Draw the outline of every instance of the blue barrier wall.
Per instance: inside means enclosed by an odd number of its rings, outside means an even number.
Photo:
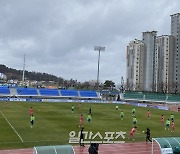
[[[154,108],[164,110],[169,110],[169,107],[166,106],[152,105],[141,103],[131,102],[127,102],[113,101],[97,100],[80,100],[64,99],[48,99],[32,98],[0,98],[0,101],[8,101],[12,102],[10,101],[26,102],[57,102],[61,103],[62,101],[62,103],[71,102],[86,103],[106,103],[121,104],[126,104],[135,106],[144,107]]]

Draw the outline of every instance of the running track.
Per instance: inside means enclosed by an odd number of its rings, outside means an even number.
[[[138,142],[140,143],[133,143],[115,144],[101,144],[99,147],[99,149],[98,154],[152,154],[151,148],[152,150],[152,144],[150,143]],[[0,154],[33,154],[33,150],[31,149],[18,149],[16,150],[2,150],[1,149]],[[88,149],[89,145],[87,145],[84,147],[74,146],[73,149],[74,147],[75,154],[88,154]],[[158,145],[154,146],[154,154],[160,154],[160,151]]]

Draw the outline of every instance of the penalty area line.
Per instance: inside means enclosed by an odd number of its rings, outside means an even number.
[[[2,112],[3,111],[0,111],[2,115],[7,122],[11,127],[20,139],[22,143],[23,142],[24,142],[22,138],[19,134],[11,124]]]

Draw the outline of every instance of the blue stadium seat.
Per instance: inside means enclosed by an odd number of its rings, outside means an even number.
[[[0,94],[10,94],[10,91],[8,87],[0,87]]]
[[[37,90],[36,88],[16,88],[17,90],[17,94],[20,95],[38,95]]]
[[[94,91],[79,91],[81,97],[97,97],[97,93]]]
[[[41,95],[46,96],[59,96],[59,94],[58,89],[52,89],[43,88],[39,89]]]
[[[62,96],[71,96],[78,97],[78,91],[74,90],[60,90]]]

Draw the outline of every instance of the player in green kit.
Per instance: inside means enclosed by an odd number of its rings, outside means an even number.
[[[90,123],[92,118],[91,117],[90,113],[89,115],[88,113],[87,119],[88,123]]]
[[[71,110],[73,114],[74,112],[74,105],[72,105]]]
[[[121,120],[123,120],[124,116],[124,112],[122,111],[121,110],[120,115]]]
[[[170,121],[171,120],[167,119],[165,125],[165,130],[168,129],[169,130],[170,125]]]
[[[174,121],[174,115],[172,113],[170,116],[171,121]]]
[[[132,116],[135,116],[136,109],[134,107],[132,110]]]
[[[31,126],[29,127],[33,128],[35,118],[32,114],[31,116],[31,122],[30,120]]]
[[[135,128],[137,125],[137,120],[135,116],[133,118],[133,124]]]

